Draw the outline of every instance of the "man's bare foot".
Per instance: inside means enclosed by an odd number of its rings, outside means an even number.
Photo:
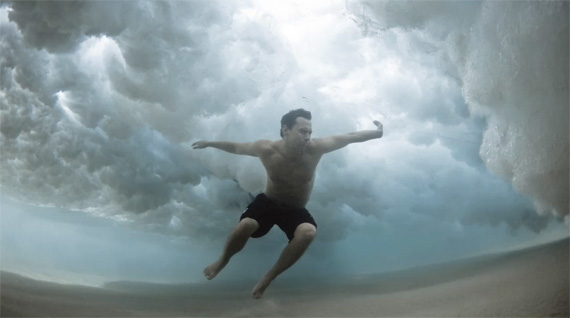
[[[203,272],[207,279],[211,280],[216,277],[217,274],[224,268],[227,263],[223,263],[221,260],[218,260],[205,268]]]
[[[255,285],[252,291],[252,294],[255,299],[259,299],[262,297],[265,290],[270,284],[272,281],[273,280],[265,277],[264,277]]]

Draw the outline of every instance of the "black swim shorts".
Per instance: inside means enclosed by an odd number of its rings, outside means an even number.
[[[266,235],[272,227],[276,224],[284,231],[290,242],[293,238],[297,226],[303,223],[309,223],[317,227],[316,222],[310,214],[307,209],[284,206],[267,198],[262,192],[251,202],[245,211],[240,217],[240,221],[246,217],[256,220],[260,226],[250,237],[257,238]]]

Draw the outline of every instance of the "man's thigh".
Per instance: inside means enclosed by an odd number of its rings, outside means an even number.
[[[250,236],[260,228],[259,222],[254,219],[249,217],[246,217],[241,219],[238,225],[238,229],[244,233],[249,237]]]
[[[250,236],[253,238],[258,238],[266,235],[275,223],[263,210],[253,208],[249,208],[240,216],[240,224],[245,220],[252,225],[254,221],[257,225],[256,230],[252,232]]]

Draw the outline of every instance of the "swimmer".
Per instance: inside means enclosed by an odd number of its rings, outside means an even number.
[[[204,274],[208,280],[213,279],[228,263],[233,255],[241,251],[250,237],[256,238],[264,236],[276,223],[285,233],[290,241],[276,263],[253,288],[252,294],[255,299],[261,298],[265,290],[275,278],[298,261],[315,238],[317,230],[317,224],[305,207],[309,199],[315,180],[315,172],[317,165],[324,154],[340,149],[350,144],[380,138],[383,134],[383,125],[378,121],[373,121],[377,128],[321,138],[311,138],[312,132],[311,113],[303,109],[296,109],[282,116],[280,134],[283,139],[275,141],[264,140],[242,143],[219,141],[199,141],[192,144],[193,149],[216,148],[234,154],[258,157],[265,168],[267,175],[267,184],[265,190],[252,201],[240,218],[239,222],[228,238],[221,256],[204,270]]]

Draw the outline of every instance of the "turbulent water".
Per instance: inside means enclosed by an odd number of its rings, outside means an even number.
[[[487,125],[479,154],[489,169],[514,185],[516,189],[534,199],[536,209],[540,214],[553,213],[559,215],[569,215],[568,161],[568,122],[569,118],[568,81],[569,54],[568,47],[568,2],[524,2],[498,1],[453,3],[449,1],[424,2],[420,1],[362,1],[349,3],[356,20],[365,33],[373,37],[381,37],[392,29],[402,29],[412,32],[419,29],[425,33],[416,43],[419,49],[430,50],[442,55],[441,61],[462,81],[462,92],[472,114],[485,116]]]
[[[385,121],[386,135],[379,151],[361,148],[333,156],[320,168],[310,209],[322,220],[324,239],[336,240],[346,236],[348,229],[371,215],[399,225],[398,217],[438,219],[453,226],[505,223],[516,229],[522,225],[539,232],[546,224],[540,215],[568,216],[568,104],[568,2],[514,1],[457,2],[443,1],[340,1],[330,8],[319,2],[312,7],[297,5],[273,9],[262,2],[197,1],[151,2],[25,2],[4,3],[0,11],[0,106],[1,192],[34,204],[66,207],[144,225],[147,229],[197,237],[222,237],[253,194],[264,189],[264,172],[257,162],[213,152],[192,152],[187,145],[198,139],[227,139],[242,141],[258,138],[276,139],[280,116],[291,108],[304,107],[314,111],[315,125],[323,133],[339,133],[370,127],[369,117],[378,116]],[[497,180],[484,167],[505,181]]]

